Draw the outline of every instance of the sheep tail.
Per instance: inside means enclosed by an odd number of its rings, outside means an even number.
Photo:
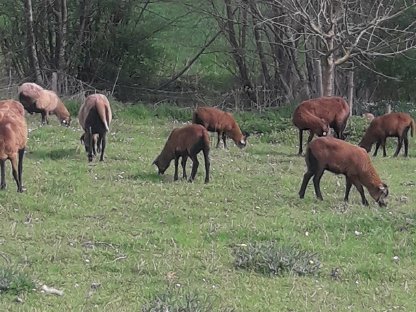
[[[100,118],[105,126],[106,130],[109,131],[109,123],[108,125],[109,119],[106,117],[108,117],[107,108],[103,105],[97,105],[97,111]]]

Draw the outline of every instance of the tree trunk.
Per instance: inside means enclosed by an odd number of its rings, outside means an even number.
[[[321,59],[316,59],[314,63],[316,76],[316,81],[317,95],[318,97],[322,97],[323,95],[323,89],[322,72]]]
[[[252,13],[252,19],[254,36],[257,49],[257,53],[258,53],[265,85],[270,89],[272,88],[271,80],[267,64],[266,56],[265,55],[263,45],[261,39],[261,35],[259,30],[258,21],[256,17],[257,11],[255,5],[251,0],[250,2],[250,6]]]
[[[27,28],[28,53],[31,70],[35,73],[35,77],[36,83],[42,85],[43,81],[39,64],[39,61],[37,53],[35,44],[36,40],[34,30],[32,0],[24,0],[25,12],[25,16]]]
[[[256,102],[255,93],[254,95],[252,83],[249,78],[247,67],[244,59],[243,52],[237,41],[236,34],[234,27],[233,16],[233,12],[230,0],[224,0],[226,7],[227,20],[226,21],[226,29],[229,41],[232,49],[231,53],[237,65],[239,72],[243,90],[247,95],[251,101]]]
[[[354,71],[352,68],[349,72],[348,79],[348,102],[350,109],[350,116],[352,116],[353,112],[353,105],[354,87]]]

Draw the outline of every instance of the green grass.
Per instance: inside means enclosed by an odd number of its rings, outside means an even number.
[[[0,266],[22,281],[14,291],[0,293],[0,305],[4,311],[138,311],[169,307],[173,311],[189,304],[193,307],[190,311],[413,311],[416,286],[416,214],[414,210],[415,194],[416,143],[412,138],[409,158],[375,157],[374,164],[390,191],[388,207],[382,210],[371,200],[369,208],[361,205],[358,191],[352,190],[349,204],[343,204],[344,178],[326,172],[321,183],[324,202],[316,200],[310,184],[303,201],[297,195],[305,168],[303,157],[295,156],[297,135],[291,126],[276,133],[275,144],[263,142],[261,135],[253,135],[245,149],[240,150],[231,141],[227,150],[215,148],[216,136],[212,139],[211,162],[211,183],[204,184],[203,159],[194,184],[183,181],[173,182],[173,163],[164,176],[158,176],[152,162],[162,148],[171,129],[182,125],[181,121],[172,121],[139,107],[115,109],[105,161],[89,163],[79,140],[81,132],[75,121],[70,128],[60,127],[53,115],[49,126],[39,127],[40,116],[28,116],[30,132],[23,176],[26,193],[18,194],[7,163],[7,189],[0,192]],[[279,246],[292,246],[319,259],[320,267],[317,274],[301,276],[288,272],[277,276],[235,268],[235,246],[266,245],[273,241]],[[42,284],[65,291],[63,296],[48,295],[39,291]],[[24,302],[16,302],[16,293]],[[392,155],[394,151],[390,146],[387,154]],[[33,282],[33,290],[26,286]]]

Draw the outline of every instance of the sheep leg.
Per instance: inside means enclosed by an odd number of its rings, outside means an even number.
[[[299,130],[299,148],[298,155],[301,155],[303,151],[302,152],[303,136],[303,130]]]
[[[381,141],[377,141],[375,149],[373,156],[373,157],[377,156],[377,153],[381,143]]]
[[[308,138],[307,143],[310,143],[314,136],[314,132],[312,131],[311,130]]]
[[[320,188],[320,181],[324,172],[324,169],[319,168],[317,172],[316,172],[314,177],[313,180],[315,191],[316,197],[321,200],[323,200],[323,199]]]
[[[351,180],[347,177],[346,178],[346,188],[344,200],[346,202],[348,202],[349,198],[350,188],[351,190],[352,184]]]
[[[182,156],[181,165],[182,165],[183,173],[183,179],[187,179],[186,168],[186,164],[188,156]]]
[[[19,182],[18,170],[18,166],[17,155],[11,158],[10,159],[12,166],[12,173],[17,185],[17,192],[23,192],[20,181]]]
[[[218,138],[216,148],[219,148],[220,142],[221,133],[222,132],[218,131]]]
[[[174,176],[174,181],[177,181],[178,179],[178,171],[179,157],[180,157],[179,155],[175,155],[174,163],[175,167]]]
[[[190,157],[193,162],[192,168],[191,175],[189,179],[189,182],[192,182],[194,179],[196,175],[197,170],[199,165],[199,160],[198,162],[197,156],[198,155],[194,154],[190,156]]]
[[[49,112],[45,111],[44,110],[41,114],[42,118],[42,124],[49,124],[48,117]]]
[[[407,158],[408,154],[408,143],[409,145],[408,139],[407,132],[404,137],[404,156],[406,156]]]
[[[386,149],[385,144],[386,146],[386,139],[384,138],[381,142],[381,143],[383,150],[383,157],[386,157],[387,156]]]
[[[101,135],[100,135],[98,140],[101,141],[101,150],[100,161],[103,161],[104,159],[104,153],[106,145],[106,134],[105,132],[102,136],[101,138]]]
[[[1,189],[5,189],[6,188],[5,175],[5,160],[0,160],[1,174]]]
[[[369,204],[365,196],[363,187],[361,183],[357,180],[356,180],[354,181],[353,182],[353,183],[360,194],[361,195],[362,203],[363,205],[368,206]]]
[[[308,170],[304,175],[301,187],[299,193],[298,193],[300,198],[303,199],[304,197],[307,185],[314,174],[314,172]]]
[[[204,148],[203,151],[205,166],[205,174],[206,172],[205,179],[205,183],[208,183],[209,181],[210,162],[209,155],[209,150],[208,148]]]
[[[395,152],[393,156],[396,157],[397,157],[402,147],[403,143],[403,138],[399,136],[398,139],[398,144]]]
[[[224,148],[227,148],[226,143],[226,134],[224,131],[222,134],[222,139],[224,144]]]
[[[20,149],[18,153],[18,177],[20,184],[21,192],[23,192],[22,178],[23,164],[23,159],[25,151],[25,148],[21,149]]]

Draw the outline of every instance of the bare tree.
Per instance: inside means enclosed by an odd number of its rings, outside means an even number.
[[[27,44],[29,60],[30,66],[35,74],[35,79],[38,84],[43,84],[43,81],[39,64],[39,61],[35,43],[36,42],[34,28],[33,9],[31,0],[24,0],[25,12],[25,17],[27,28],[27,40],[28,44]]]
[[[415,48],[415,19],[405,23],[397,23],[398,18],[416,6],[415,0],[408,1],[400,0],[361,1],[351,0],[285,0],[277,1],[265,0],[264,3],[278,7],[281,12],[290,19],[291,23],[282,23],[279,17],[264,13],[261,22],[271,24],[293,34],[294,40],[305,40],[305,47],[310,49],[317,53],[322,60],[323,74],[323,95],[330,95],[334,94],[334,75],[336,67],[348,61],[364,62],[369,58],[382,56],[388,57],[400,54]]]

